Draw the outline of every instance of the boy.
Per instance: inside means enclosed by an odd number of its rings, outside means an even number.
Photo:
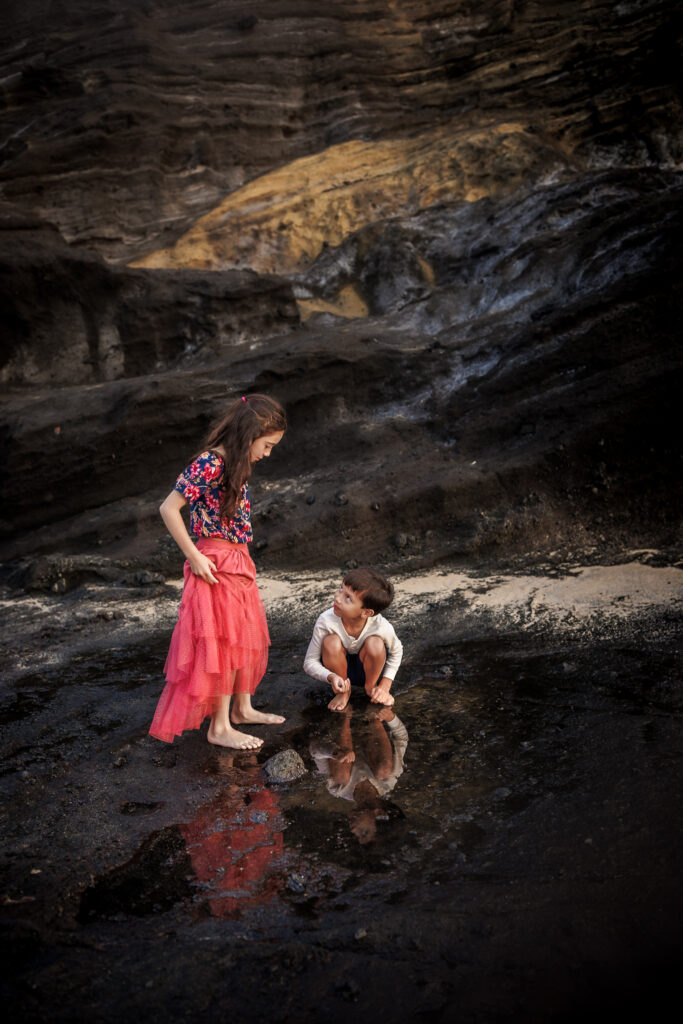
[[[312,677],[330,684],[335,694],[328,706],[332,711],[344,711],[350,697],[351,685],[364,685],[371,702],[388,706],[395,702],[389,691],[402,657],[403,648],[392,627],[381,615],[393,598],[393,585],[372,569],[361,567],[348,572],[335,594],[333,607],[318,616],[304,662],[304,670]]]

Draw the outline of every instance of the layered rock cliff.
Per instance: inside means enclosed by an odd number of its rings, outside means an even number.
[[[272,391],[287,404],[292,427],[270,466],[253,477],[259,558],[268,565],[325,564],[369,560],[387,565],[554,549],[673,542],[676,536],[678,333],[681,290],[676,246],[681,230],[680,19],[669,3],[334,2],[327,5],[244,2],[143,4],[120,0],[66,5],[28,1],[3,14],[0,260],[5,337],[3,347],[2,559],[25,562],[24,582],[54,586],[51,563],[32,564],[36,555],[69,555],[73,580],[102,571],[107,557],[165,568],[178,564],[158,525],[155,507],[229,395],[255,389]]]
[[[392,0],[334,0],[323,7],[310,0],[291,5],[273,0],[197,0],[193,3],[89,0],[67,4],[47,0],[5,4],[2,27],[4,161],[0,174],[5,197],[19,208],[56,222],[67,241],[82,243],[119,262],[179,236],[181,229],[248,181],[300,158],[352,140],[396,139],[438,124],[457,127],[515,121],[544,132],[580,159],[599,164],[647,164],[680,159],[679,104],[680,17],[671,3],[642,0],[537,3],[526,0]]]

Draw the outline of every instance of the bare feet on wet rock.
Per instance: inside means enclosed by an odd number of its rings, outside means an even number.
[[[257,737],[246,734],[230,727],[215,727],[213,721],[209,727],[207,738],[210,743],[227,748],[237,750],[257,750],[262,746],[263,740]]]
[[[350,695],[350,691],[349,691],[335,695],[328,704],[328,708],[333,711],[340,712],[345,709],[349,701]]]
[[[285,723],[285,717],[280,715],[262,712],[252,708],[244,710],[233,709],[231,713],[231,717],[234,724],[264,724],[273,725]]]

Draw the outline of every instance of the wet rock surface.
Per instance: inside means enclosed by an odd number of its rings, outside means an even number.
[[[392,619],[409,652],[397,683],[394,709],[374,708],[354,693],[348,716],[327,711],[328,692],[300,671],[308,630],[334,585],[334,576],[274,575],[261,581],[275,644],[256,705],[288,715],[282,727],[251,727],[266,740],[258,754],[217,750],[200,731],[167,746],[147,736],[179,594],[179,580],[151,592],[90,583],[63,595],[6,593],[3,608],[14,641],[2,651],[11,681],[1,705],[4,1000],[26,1021],[102,1020],[153,1012],[175,1019],[211,1020],[234,1004],[236,985],[250,997],[240,1019],[341,1020],[349,1011],[387,1013],[406,1022],[427,1011],[439,1020],[569,1020],[579,1013],[591,1020],[627,1006],[658,1013],[672,993],[683,892],[680,864],[680,692],[676,638],[683,592],[671,552],[636,551],[622,564],[539,564],[534,572],[445,570],[399,577]],[[275,786],[268,782],[268,765],[284,756],[304,763],[305,774]],[[74,631],[74,609],[88,618]]]

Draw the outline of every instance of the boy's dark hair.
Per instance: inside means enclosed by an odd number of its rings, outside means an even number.
[[[376,571],[367,567],[359,567],[350,571],[345,576],[342,582],[361,597],[363,608],[372,609],[375,614],[382,612],[391,604],[394,596],[394,589],[392,584]]]

